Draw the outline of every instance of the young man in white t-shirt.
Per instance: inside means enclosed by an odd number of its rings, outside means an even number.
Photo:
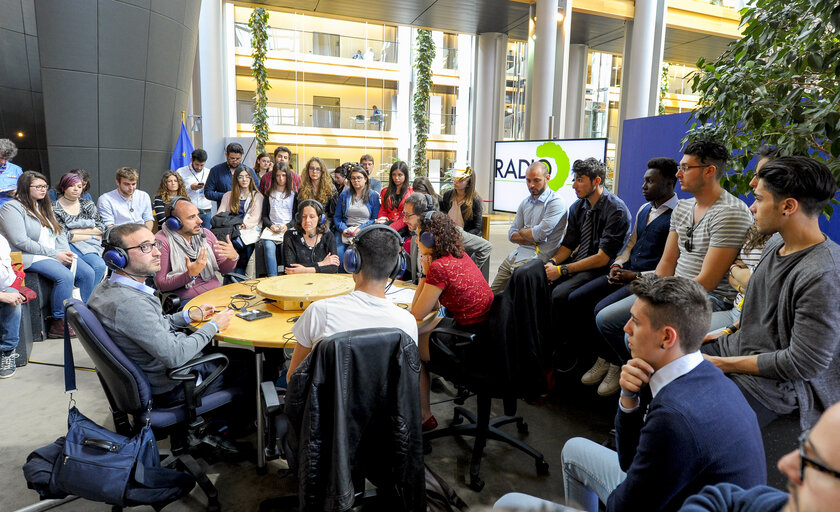
[[[347,295],[317,301],[312,303],[296,322],[292,330],[297,341],[288,370],[290,376],[318,342],[336,333],[374,327],[401,329],[417,344],[418,330],[414,317],[407,311],[390,302],[385,295],[386,286],[394,268],[397,264],[400,250],[399,237],[395,232],[389,234],[390,227],[375,224],[359,232],[355,238],[355,248],[361,257],[361,269],[353,275],[356,290]]]

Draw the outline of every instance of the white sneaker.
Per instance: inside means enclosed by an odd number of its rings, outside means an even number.
[[[601,382],[607,373],[610,365],[607,361],[599,357],[595,363],[581,378],[581,383],[585,385],[595,385]]]
[[[618,365],[609,364],[609,368],[606,375],[598,388],[597,393],[601,396],[612,396],[620,390],[620,373],[621,369]]]

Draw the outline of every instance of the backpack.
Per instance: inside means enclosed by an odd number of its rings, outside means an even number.
[[[470,509],[465,502],[461,499],[447,482],[430,468],[428,464],[424,464],[425,468],[425,492],[427,508],[427,512],[465,512]]]

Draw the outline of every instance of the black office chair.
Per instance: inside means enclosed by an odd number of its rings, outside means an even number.
[[[529,339],[533,333],[522,332],[522,324],[533,322],[540,294],[525,288],[539,282],[544,287],[544,269],[538,260],[533,275],[543,272],[539,280],[528,281],[527,273],[517,269],[505,291],[495,296],[488,321],[479,335],[451,328],[437,328],[430,333],[428,370],[454,383],[459,392],[456,404],[462,405],[467,396],[474,393],[477,398],[477,415],[461,406],[455,407],[451,426],[423,433],[427,451],[431,449],[430,440],[447,436],[471,436],[475,438],[470,465],[469,488],[481,492],[485,483],[479,476],[484,447],[489,439],[503,442],[533,457],[538,475],[548,474],[549,466],[541,453],[523,441],[504,432],[498,428],[515,422],[519,434],[528,434],[528,426],[522,417],[515,415],[518,398],[535,399],[547,391],[546,368],[539,362],[547,360],[542,356],[541,341]],[[505,416],[490,419],[492,398],[503,399]],[[470,423],[462,424],[465,417]]]
[[[393,511],[425,511],[425,471],[423,462],[419,389],[420,358],[416,344],[402,331],[395,329],[364,329],[334,335],[319,342],[291,378],[287,389],[285,410],[288,430],[287,459],[299,482],[298,495],[272,499],[261,503],[260,511],[286,510],[344,511],[361,504],[376,505],[379,509]],[[377,488],[365,491],[365,478]]]
[[[149,421],[157,439],[170,436],[171,453],[161,464],[166,467],[179,466],[192,474],[208,498],[208,511],[220,510],[217,490],[192,455],[200,447],[201,439],[200,430],[206,425],[201,415],[230,403],[236,398],[244,395],[244,390],[237,388],[230,388],[204,395],[204,391],[209,384],[219,377],[227,366],[227,357],[222,354],[209,354],[192,360],[178,368],[172,369],[167,373],[169,377],[182,383],[186,399],[184,404],[168,407],[152,407],[149,412],[148,404],[152,403],[152,394],[149,382],[142,370],[116,345],[90,310],[78,299],[67,299],[64,304],[67,320],[75,331],[79,340],[94,363],[98,377],[108,400],[117,432],[127,436],[133,436],[145,422]],[[207,361],[220,361],[220,367],[196,387],[196,374],[190,373],[190,369]]]

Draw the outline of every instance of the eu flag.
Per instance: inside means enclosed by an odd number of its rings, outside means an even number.
[[[176,170],[189,164],[191,155],[194,149],[187,130],[184,123],[182,122],[180,133],[170,163],[170,170]]]

